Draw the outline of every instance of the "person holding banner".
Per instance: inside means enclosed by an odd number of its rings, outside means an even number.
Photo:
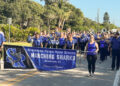
[[[93,76],[95,71],[95,66],[97,58],[97,53],[99,50],[99,48],[97,42],[95,40],[94,36],[92,35],[90,35],[90,40],[86,45],[85,50],[87,55],[88,67],[89,75],[87,76]],[[86,55],[85,56],[86,58]]]
[[[43,48],[43,40],[41,36],[40,38],[40,36],[37,32],[35,35],[35,39],[34,37],[32,46],[35,47],[39,47]]]

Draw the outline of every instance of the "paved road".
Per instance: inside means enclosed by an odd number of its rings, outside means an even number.
[[[70,70],[63,71],[47,72],[39,72],[35,70],[8,70],[0,71],[0,86],[113,86],[114,79],[115,77],[116,71],[110,71],[111,59],[109,58],[108,60],[103,63],[100,64],[98,59],[98,62],[97,60],[96,71],[95,76],[91,78],[85,76],[88,75],[87,68],[87,64],[86,60],[82,59],[81,62],[81,64],[77,65],[77,68]]]

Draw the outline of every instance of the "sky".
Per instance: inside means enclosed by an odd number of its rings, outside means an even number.
[[[105,12],[109,12],[108,13],[110,17],[110,22],[120,27],[120,7],[119,3],[120,5],[120,0],[70,0],[68,1],[76,7],[76,8],[80,8],[84,15],[86,17],[95,21],[96,21],[97,17],[97,13],[99,8],[99,18],[101,24],[103,21],[103,17]],[[41,0],[34,0],[36,1],[42,4],[44,3],[39,1]]]

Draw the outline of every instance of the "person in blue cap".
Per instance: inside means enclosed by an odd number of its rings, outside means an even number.
[[[99,49],[97,42],[95,40],[94,36],[92,34],[90,35],[90,41],[86,44],[85,51],[87,51],[87,53],[85,54],[85,57],[87,57],[87,62],[88,62],[88,71],[89,71],[89,75],[88,76],[93,76],[95,71],[95,64],[96,64],[96,60],[97,60],[97,53],[98,53]],[[86,56],[87,55],[87,56]]]
[[[111,64],[112,70],[111,68],[112,72],[116,67],[116,70],[119,70],[120,64],[120,39],[118,31],[117,33],[115,33],[114,37],[113,37],[111,42],[112,54],[112,66]]]
[[[41,36],[40,38],[40,36],[37,32],[35,35],[35,39],[34,37],[32,46],[35,47],[39,47],[43,48],[43,40]]]

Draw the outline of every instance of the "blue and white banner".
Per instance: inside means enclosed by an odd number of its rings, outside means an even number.
[[[76,67],[76,50],[71,50],[55,49],[50,49],[42,48],[28,47],[24,47],[25,51],[28,55],[30,59],[32,62],[33,66],[39,70],[49,71],[58,70],[72,69]]]

